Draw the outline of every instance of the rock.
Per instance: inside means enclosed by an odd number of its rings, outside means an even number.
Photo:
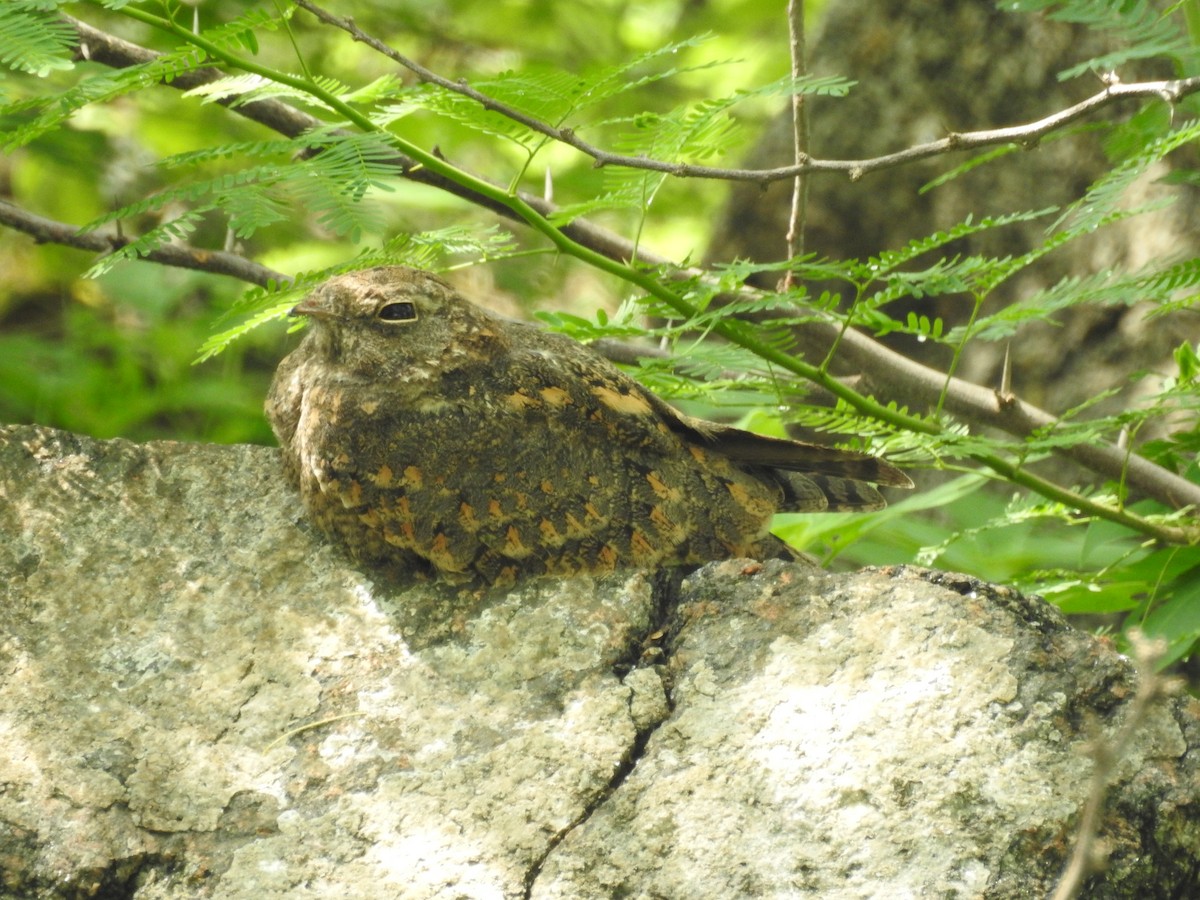
[[[1108,733],[1120,724],[1137,683],[1128,662],[1038,600],[941,573],[901,568],[831,576],[796,563],[734,561],[709,566],[683,580],[641,575],[527,582],[516,590],[490,592],[385,583],[357,570],[311,534],[269,448],[93,440],[33,426],[0,427],[0,897],[269,898],[890,896],[1017,897],[1045,895],[1061,870],[1089,784],[1089,723]],[[1088,897],[1174,897],[1198,867],[1196,705],[1179,699],[1157,706],[1121,767],[1104,826],[1110,867],[1090,884]]]
[[[685,582],[677,617],[682,629],[670,648],[674,714],[653,734],[631,776],[549,856],[533,898],[632,896],[710,898],[773,896],[858,897],[1044,897],[1060,869],[1063,846],[1088,790],[1092,764],[1079,729],[1090,713],[1102,718],[1105,732],[1119,723],[1131,678],[1126,662],[1094,639],[1071,628],[1044,602],[962,578],[907,567],[834,577],[770,561],[752,576],[741,574],[742,563],[714,564]],[[1195,740],[1194,712],[1157,708],[1123,770],[1126,778],[1180,779],[1186,804],[1195,804],[1195,767],[1186,778],[1175,767]],[[1166,818],[1189,834],[1179,848],[1194,861],[1200,829],[1177,811]],[[1150,848],[1137,839],[1115,850],[1111,880],[1123,877],[1116,857],[1131,863]],[[1099,886],[1085,896],[1170,896],[1170,893],[1131,893],[1106,893]],[[1153,806],[1142,806],[1137,815],[1156,819]],[[1189,745],[1177,715],[1193,730]],[[1109,836],[1118,846],[1131,835]]]

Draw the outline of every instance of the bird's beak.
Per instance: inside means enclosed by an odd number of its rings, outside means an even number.
[[[318,319],[323,319],[332,317],[333,313],[314,296],[310,294],[288,312],[288,315],[293,317],[300,316],[309,316]]]

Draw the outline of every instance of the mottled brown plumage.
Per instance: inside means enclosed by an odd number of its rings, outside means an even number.
[[[864,454],[760,436],[682,415],[598,355],[568,338],[495,317],[470,303],[433,274],[388,266],[334,278],[309,295],[292,313],[309,317],[312,327],[298,348],[280,363],[267,402],[267,414],[283,449],[285,469],[315,524],[367,565],[503,583],[525,574],[568,574],[691,563],[729,557],[773,555],[780,546],[767,530],[775,512],[880,508],[885,501],[869,483],[909,487],[909,478],[889,464]]]

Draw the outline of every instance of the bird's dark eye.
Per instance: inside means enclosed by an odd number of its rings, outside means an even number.
[[[400,322],[413,321],[418,317],[415,304],[408,301],[388,303],[379,309],[377,316],[380,320],[391,322]]]

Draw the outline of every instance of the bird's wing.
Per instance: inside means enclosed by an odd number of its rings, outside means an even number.
[[[608,428],[610,436],[644,447],[661,442],[668,432],[678,438],[693,455],[702,454],[704,463],[710,467],[721,461],[725,470],[737,470],[781,491],[777,512],[806,512],[879,509],[887,506],[884,497],[872,485],[913,488],[911,479],[892,464],[867,454],[793,440],[773,438],[685,415],[604,360],[581,355],[577,347],[566,346],[569,339],[544,335],[564,344],[539,370],[559,373],[558,384],[574,386],[576,408],[585,409],[590,402],[595,408],[590,418]],[[675,441],[666,441],[662,453],[679,453]],[[520,366],[522,352],[514,349],[514,358]]]
[[[912,488],[914,484],[905,473],[886,461],[868,454],[794,440],[770,437],[685,415],[659,398],[646,392],[662,419],[674,430],[693,442],[744,464],[814,475],[828,476],[832,479],[859,481],[891,487]]]
[[[598,571],[626,566],[657,566],[754,553],[785,493],[780,485],[731,464],[724,456],[688,444],[661,416],[651,395],[614,367],[574,346],[567,352],[540,340],[490,359],[476,358],[437,370],[425,383],[366,384],[337,404],[328,397],[313,428],[321,458],[313,467],[322,490],[335,494],[345,511],[343,526],[361,531],[348,539],[382,557],[387,546],[422,559],[443,572],[478,573],[492,580],[504,580],[505,573]]]

